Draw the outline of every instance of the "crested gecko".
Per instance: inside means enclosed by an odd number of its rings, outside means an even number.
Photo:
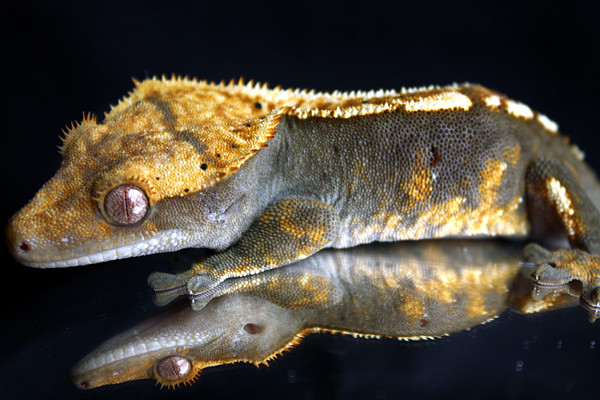
[[[424,340],[446,335],[473,327],[496,317],[508,307],[522,313],[538,312],[575,305],[578,299],[564,294],[532,300],[532,283],[522,265],[521,245],[515,243],[462,240],[434,240],[414,243],[405,242],[378,244],[340,250],[329,249],[287,266],[248,276],[230,279],[226,293],[195,313],[187,304],[176,304],[161,310],[158,314],[105,342],[75,365],[71,373],[73,383],[79,388],[86,389],[138,379],[153,378],[162,386],[171,387],[192,382],[205,368],[236,362],[250,362],[256,365],[267,364],[270,360],[301,341],[309,333],[331,332],[369,338],[391,337],[403,340]]]
[[[147,279],[162,304],[184,293],[190,296],[194,310],[202,309],[210,299],[222,293],[226,279],[259,273],[307,257],[325,247],[343,248],[374,241],[393,241],[454,237],[491,237],[528,238],[551,247],[551,251],[532,243],[524,253],[540,265],[534,276],[539,285],[563,286],[576,279],[582,283],[581,302],[592,308],[600,307],[600,217],[597,206],[600,201],[600,188],[594,173],[583,161],[583,154],[559,134],[557,124],[523,104],[480,86],[468,84],[416,89],[322,93],[238,82],[216,84],[176,77],[135,82],[135,88],[106,114],[102,123],[90,114],[66,132],[61,150],[63,161],[58,171],[9,222],[7,236],[10,250],[22,264],[44,268],[74,266],[191,247],[211,248],[218,251],[181,274],[154,273]]]

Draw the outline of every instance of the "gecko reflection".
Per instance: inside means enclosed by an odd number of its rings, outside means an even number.
[[[469,328],[494,318],[507,308],[507,304],[526,313],[576,304],[577,299],[564,294],[548,295],[532,306],[530,271],[520,275],[522,247],[517,244],[483,241],[428,241],[415,243],[380,244],[344,250],[327,250],[289,266],[268,271],[261,274],[229,280],[221,296],[212,300],[200,311],[193,311],[187,302],[166,309],[139,325],[110,339],[78,363],[72,371],[73,382],[81,389],[145,378],[154,378],[162,385],[172,386],[192,381],[203,368],[235,362],[265,363],[299,341],[307,333],[329,331],[369,337],[393,337],[410,340],[438,337]]]

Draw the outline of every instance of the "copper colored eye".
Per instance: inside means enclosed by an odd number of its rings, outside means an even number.
[[[148,212],[149,206],[149,202],[147,196],[139,187],[133,185],[125,184],[112,189],[106,196],[104,200],[104,209],[107,215],[117,224],[128,225],[134,224],[142,220]]]
[[[192,371],[192,365],[190,360],[186,358],[181,356],[176,355],[167,357],[158,362],[156,366],[156,373],[163,379],[167,381],[174,381],[183,379],[187,377]]]

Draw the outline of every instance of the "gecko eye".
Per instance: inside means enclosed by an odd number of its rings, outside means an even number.
[[[116,223],[122,225],[129,225],[134,224],[142,220],[147,214],[149,206],[149,202],[147,197],[143,190],[136,186],[128,184],[124,184],[116,187],[107,194],[104,200],[104,209],[107,215]]]
[[[167,381],[175,381],[185,379],[192,371],[192,365],[190,360],[182,356],[175,355],[164,358],[156,364],[156,368],[155,370],[159,377]]]

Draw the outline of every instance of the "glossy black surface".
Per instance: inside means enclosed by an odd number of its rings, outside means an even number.
[[[133,86],[130,79],[174,73],[216,80],[245,77],[290,87],[307,87],[322,90],[388,88],[469,81],[497,89],[549,116],[586,152],[588,160],[598,172],[598,64],[592,59],[600,44],[597,27],[598,11],[588,2],[572,2],[556,7],[546,4],[499,3],[492,7],[479,3],[448,2],[443,5],[415,2],[404,4],[375,1],[363,4],[311,2],[235,3],[169,2],[31,2],[0,6],[3,47],[2,118],[2,221],[6,221],[54,173],[60,162],[56,147],[61,129],[90,110],[100,116]],[[155,256],[63,270],[36,270],[17,265],[3,249],[3,302],[0,335],[0,385],[2,398],[137,398],[188,397],[222,399],[261,398],[319,399],[324,398],[598,398],[600,324],[590,325],[583,310],[569,309],[536,316],[521,316],[510,312],[490,324],[437,341],[414,343],[352,339],[340,336],[313,336],[268,368],[241,365],[206,371],[194,385],[175,392],[158,389],[151,380],[83,392],[69,385],[69,367],[103,340],[143,319],[155,309],[144,280],[151,271],[168,269],[168,256]]]

